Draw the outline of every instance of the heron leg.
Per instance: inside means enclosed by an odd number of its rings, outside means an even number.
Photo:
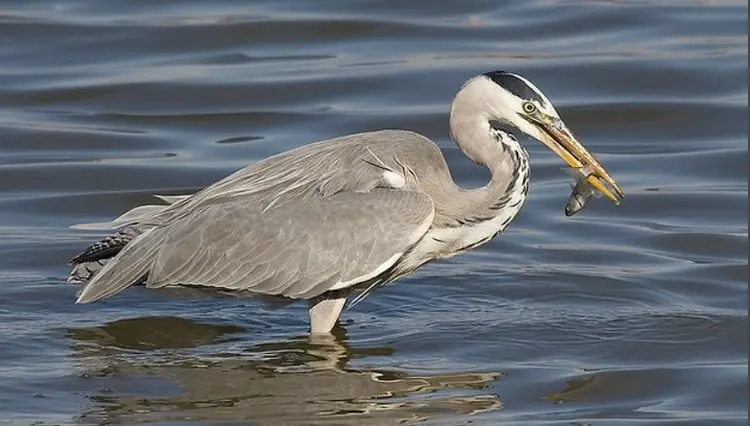
[[[346,295],[333,295],[329,294],[309,301],[309,309],[311,334],[329,334],[338,320],[346,302]]]

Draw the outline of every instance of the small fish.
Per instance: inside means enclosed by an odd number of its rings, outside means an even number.
[[[567,172],[576,179],[575,183],[571,183],[572,192],[566,203],[564,211],[567,217],[573,216],[582,210],[593,194],[599,197],[595,190],[587,181],[588,176],[592,173],[590,167],[586,166],[578,169],[566,169]]]
[[[583,209],[588,201],[594,193],[594,189],[584,180],[580,180],[575,185],[571,185],[573,190],[565,205],[565,215],[568,217],[575,215]]]

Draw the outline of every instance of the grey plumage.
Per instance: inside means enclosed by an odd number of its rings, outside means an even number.
[[[90,281],[96,273],[130,241],[143,232],[147,227],[137,222],[140,218],[161,210],[167,206],[164,205],[144,205],[132,209],[111,222],[75,225],[71,228],[77,229],[100,230],[119,229],[93,244],[70,260],[73,266],[67,281],[73,284],[84,284]],[[174,196],[155,195],[156,198],[168,204],[187,198],[190,195]]]
[[[130,243],[119,259],[119,268],[104,268],[97,282],[107,282],[106,286],[90,286],[81,301],[97,300],[117,292],[150,269],[149,287],[160,287],[176,284],[196,284],[231,289],[252,290],[256,285],[259,293],[308,299],[323,293],[310,288],[287,268],[297,261],[303,266],[317,259],[335,270],[349,263],[375,268],[396,253],[404,254],[434,223],[446,227],[460,227],[462,223],[473,223],[478,210],[469,205],[455,205],[457,214],[444,210],[435,218],[433,197],[409,189],[435,188],[434,197],[448,208],[453,198],[463,194],[482,205],[482,198],[453,184],[440,150],[434,143],[418,134],[402,131],[381,131],[338,138],[321,145],[309,145],[254,164],[183,201],[162,210],[140,223],[149,227],[146,236]],[[217,262],[247,265],[230,274],[213,267]],[[329,285],[333,285],[337,276],[345,282],[357,276],[343,270],[331,273]],[[253,259],[253,254],[280,262],[270,269]],[[505,198],[507,183],[497,182],[496,198]],[[251,275],[257,275],[261,283],[238,288]],[[403,185],[397,189],[385,176],[403,177]],[[285,280],[296,280],[301,289],[285,289]],[[497,215],[486,202],[485,219]],[[422,231],[418,238],[402,240],[405,234]],[[126,270],[126,259],[139,262]],[[147,253],[153,256],[152,263],[143,263]],[[336,259],[347,253],[351,254],[350,258]],[[327,274],[322,268],[316,273]],[[374,262],[367,262],[371,254]]]
[[[72,266],[71,270],[67,279],[67,282],[73,284],[85,284],[90,281],[93,277],[106,263],[110,259],[100,259],[94,261],[75,263],[71,262]]]
[[[302,299],[310,299],[328,291],[349,287],[354,283],[366,282],[372,272],[392,266],[400,255],[420,238],[432,222],[433,206],[426,194],[408,191],[390,191],[377,189],[366,193],[346,192],[338,193],[328,198],[313,198],[304,202],[294,202],[265,213],[255,205],[242,201],[210,205],[193,214],[179,219],[167,228],[156,228],[132,243],[123,254],[130,263],[130,268],[106,269],[100,273],[111,285],[99,287],[100,292],[87,293],[89,298],[97,299],[117,292],[134,278],[149,272],[148,286],[155,288],[178,284],[197,285]],[[296,216],[301,209],[312,222],[317,224],[315,232],[307,232],[308,223],[297,220]],[[328,220],[334,214],[342,220]]]
[[[200,286],[221,290],[309,300],[312,333],[329,333],[350,293],[360,291],[359,300],[377,288],[409,274],[426,263],[457,254],[486,243],[507,227],[523,205],[529,186],[529,165],[527,152],[504,127],[516,128],[549,144],[549,137],[527,122],[520,102],[536,102],[540,115],[560,121],[550,102],[527,79],[477,76],[462,87],[451,106],[451,135],[458,146],[471,160],[490,169],[491,181],[482,188],[468,190],[455,185],[439,146],[420,134],[402,130],[387,130],[350,135],[303,146],[255,163],[189,196],[159,197],[168,204],[136,207],[110,223],[77,226],[86,229],[126,229],[128,241],[120,234],[110,237],[73,259],[79,262],[98,262],[120,249],[114,257],[78,281],[87,281],[79,294],[78,303],[94,302],[115,294],[141,281],[151,288],[178,286]],[[518,98],[496,81],[512,81],[515,93],[525,81],[536,94],[531,101]]]

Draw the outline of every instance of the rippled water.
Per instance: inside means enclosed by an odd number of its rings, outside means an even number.
[[[739,1],[438,1],[221,1],[5,0],[0,10],[0,377],[0,424],[154,424],[379,425],[400,423],[508,425],[741,425],[747,422],[747,3]],[[385,288],[346,314],[336,339],[308,341],[305,305],[273,309],[256,300],[183,297],[179,294],[133,289],[97,305],[73,305],[76,288],[65,284],[67,260],[98,235],[67,229],[71,224],[109,219],[155,194],[193,191],[259,158],[319,139],[381,128],[407,128],[438,140],[462,185],[482,186],[487,175],[464,158],[447,137],[447,107],[465,78],[496,68],[526,74],[549,95],[568,124],[601,159],[628,194],[620,208],[598,199],[572,219],[562,213],[570,189],[560,161],[535,141],[528,141],[533,170],[530,198],[511,228],[492,243],[471,253],[425,267],[418,274]]]

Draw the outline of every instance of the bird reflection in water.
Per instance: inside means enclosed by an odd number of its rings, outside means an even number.
[[[375,425],[417,422],[429,419],[447,419],[500,409],[502,404],[497,395],[486,393],[488,385],[503,373],[464,373],[417,375],[386,369],[356,369],[346,365],[353,359],[393,354],[393,349],[387,347],[353,348],[348,345],[344,329],[338,328],[333,336],[309,336],[278,342],[258,344],[243,350],[232,349],[234,343],[241,344],[237,334],[244,331],[242,327],[204,323],[172,317],[147,317],[114,321],[101,327],[68,329],[74,360],[95,386],[86,392],[93,405],[78,419],[85,423],[114,423],[195,422],[247,420],[266,425],[328,424],[347,425]]]

